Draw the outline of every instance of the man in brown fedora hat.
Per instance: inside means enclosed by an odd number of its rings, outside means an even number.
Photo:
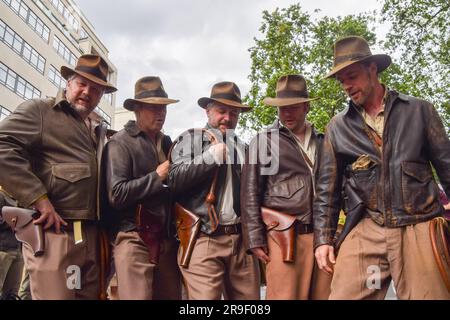
[[[241,194],[242,204],[242,222],[245,228],[244,238],[248,249],[266,265],[266,298],[290,300],[305,299],[328,299],[330,278],[326,273],[316,268],[313,251],[313,228],[312,223],[313,211],[314,183],[320,146],[323,135],[316,132],[311,123],[305,119],[310,109],[310,102],[316,99],[309,97],[305,78],[300,75],[292,74],[280,77],[276,85],[276,98],[265,98],[264,103],[278,108],[278,118],[270,128],[258,134],[250,143],[249,158],[243,169]],[[288,244],[277,240],[281,233],[287,234],[291,228],[295,235]],[[272,217],[269,222],[262,212],[262,207],[271,209],[282,214]],[[285,259],[282,251],[291,249],[293,250],[292,259]],[[270,167],[277,162],[274,172],[265,172],[266,167]],[[269,224],[271,222],[283,226],[278,230]],[[288,219],[287,226],[283,224],[283,219]],[[263,139],[269,143],[262,143]]]
[[[240,180],[241,168],[245,155],[245,146],[234,133],[240,113],[251,109],[241,103],[240,89],[232,82],[220,82],[213,86],[210,97],[205,97],[198,100],[198,104],[206,110],[208,121],[206,128],[219,142],[213,145],[201,129],[188,131],[179,137],[171,155],[173,162],[169,171],[169,186],[174,193],[177,202],[200,218],[201,229],[192,252],[188,266],[180,267],[189,299],[196,300],[200,299],[211,300],[221,299],[222,295],[226,299],[240,300],[245,299],[259,299],[259,271],[256,259],[246,253],[242,244],[240,214]],[[182,247],[179,249],[179,264],[181,264]]]
[[[338,80],[350,99],[348,108],[333,118],[327,128],[323,146],[314,206],[315,254],[319,267],[333,274],[330,299],[383,299],[392,279],[399,299],[450,299],[450,295],[443,283],[433,256],[429,232],[430,220],[442,214],[438,190],[432,174],[431,163],[435,169],[446,191],[450,192],[450,143],[438,114],[432,104],[426,101],[394,91],[381,84],[378,75],[392,63],[390,57],[384,54],[373,55],[366,40],[360,37],[352,36],[337,40],[334,49],[334,66],[327,76]],[[343,184],[348,211],[343,231],[338,238],[334,239],[341,203],[341,192]]]
[[[97,55],[88,54],[80,57],[75,68],[61,67],[61,74],[67,81],[66,89],[58,91],[56,98],[34,99],[25,102],[18,106],[12,114],[0,123],[0,183],[4,189],[14,197],[22,207],[34,207],[41,215],[34,223],[42,224],[45,230],[45,251],[43,256],[35,257],[31,245],[23,243],[23,253],[26,267],[30,277],[32,299],[97,299],[99,292],[98,242],[98,232],[97,223],[99,211],[98,186],[99,162],[107,127],[99,126],[91,129],[91,122],[88,117],[97,105],[104,93],[117,91],[114,87],[107,82],[108,66],[105,60]]]
[[[104,156],[104,164],[108,202],[111,209],[107,214],[110,218],[114,242],[114,261],[118,284],[119,299],[125,300],[136,299],[142,300],[159,299],[181,299],[181,281],[176,259],[178,247],[175,237],[175,229],[171,217],[170,194],[166,183],[169,166],[167,155],[172,142],[170,137],[161,132],[166,116],[166,106],[179,100],[169,99],[159,77],[147,76],[138,80],[135,85],[135,97],[125,100],[124,107],[136,114],[136,121],[130,120],[106,145]]]

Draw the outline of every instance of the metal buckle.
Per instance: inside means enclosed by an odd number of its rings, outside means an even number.
[[[225,225],[223,231],[224,229],[224,233],[228,235],[230,234],[234,234],[237,233],[237,229],[236,225]]]

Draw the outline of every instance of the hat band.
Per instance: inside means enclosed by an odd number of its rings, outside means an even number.
[[[308,93],[306,92],[297,91],[283,90],[284,91],[279,91],[276,93],[276,97],[279,98],[308,98]]]
[[[76,66],[75,70],[90,74],[106,82],[107,82],[106,76],[103,74],[99,68],[93,68],[86,66]]]
[[[338,56],[335,57],[335,65],[345,62],[349,61],[353,61],[369,57],[372,55],[371,53],[367,54],[356,53],[354,54]]]
[[[231,100],[236,102],[241,103],[241,99],[235,95],[224,93],[216,93],[218,94],[213,94],[211,95],[211,99],[222,99]]]
[[[162,98],[168,98],[168,97],[167,93],[163,90],[162,89],[159,89],[155,90],[151,90],[143,91],[138,94],[135,95],[135,99],[140,99],[157,97]]]

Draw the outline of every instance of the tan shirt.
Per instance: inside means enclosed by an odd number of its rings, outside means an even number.
[[[218,215],[219,215],[219,223],[223,225],[238,224],[240,220],[233,208],[233,195],[232,172],[232,168],[230,164],[227,165],[226,184],[223,193],[222,201]],[[237,152],[240,159],[244,159],[245,156],[238,147]],[[232,161],[231,160],[228,152],[228,161]],[[241,167],[244,161],[241,161]]]
[[[366,111],[363,107],[358,106],[358,110],[359,110],[364,120],[369,127],[371,129],[375,131],[379,136],[381,138],[383,137],[384,123],[384,113],[386,97],[388,91],[386,87],[384,87],[385,93],[383,98],[382,105],[381,109],[375,117],[376,118],[372,118]]]
[[[315,157],[317,145],[317,141],[313,139],[311,139],[312,135],[313,128],[311,123],[308,121],[305,122],[306,129],[303,144],[301,141],[295,134],[291,132],[301,150],[303,151],[303,156],[305,156],[306,155],[309,161],[305,160],[309,167],[311,171],[313,171],[315,162]]]

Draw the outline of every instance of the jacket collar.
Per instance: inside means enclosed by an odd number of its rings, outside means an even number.
[[[409,102],[409,97],[406,95],[402,93],[397,92],[396,90],[392,90],[386,87],[387,93],[386,91],[385,98],[385,104],[386,102],[385,109],[385,113],[387,113],[387,110],[390,109],[394,102],[397,98],[404,101],[405,102]],[[351,99],[350,99],[348,107],[344,112],[347,114],[349,113],[351,109],[358,110],[358,107],[353,103]]]
[[[130,135],[130,136],[135,137],[141,134],[145,136],[146,136],[144,132],[138,127],[135,120],[129,120],[124,126],[125,131]],[[158,132],[157,137],[157,139],[162,139],[164,136],[165,135],[161,132]]]
[[[65,89],[59,89],[55,98],[55,104],[54,102],[53,108],[57,106],[61,106],[63,105],[70,106],[70,104],[66,98],[65,93]]]
[[[142,132],[143,134],[143,132],[137,125],[135,120],[129,120],[124,126],[125,131],[129,134],[129,135],[134,137],[138,135]]]

